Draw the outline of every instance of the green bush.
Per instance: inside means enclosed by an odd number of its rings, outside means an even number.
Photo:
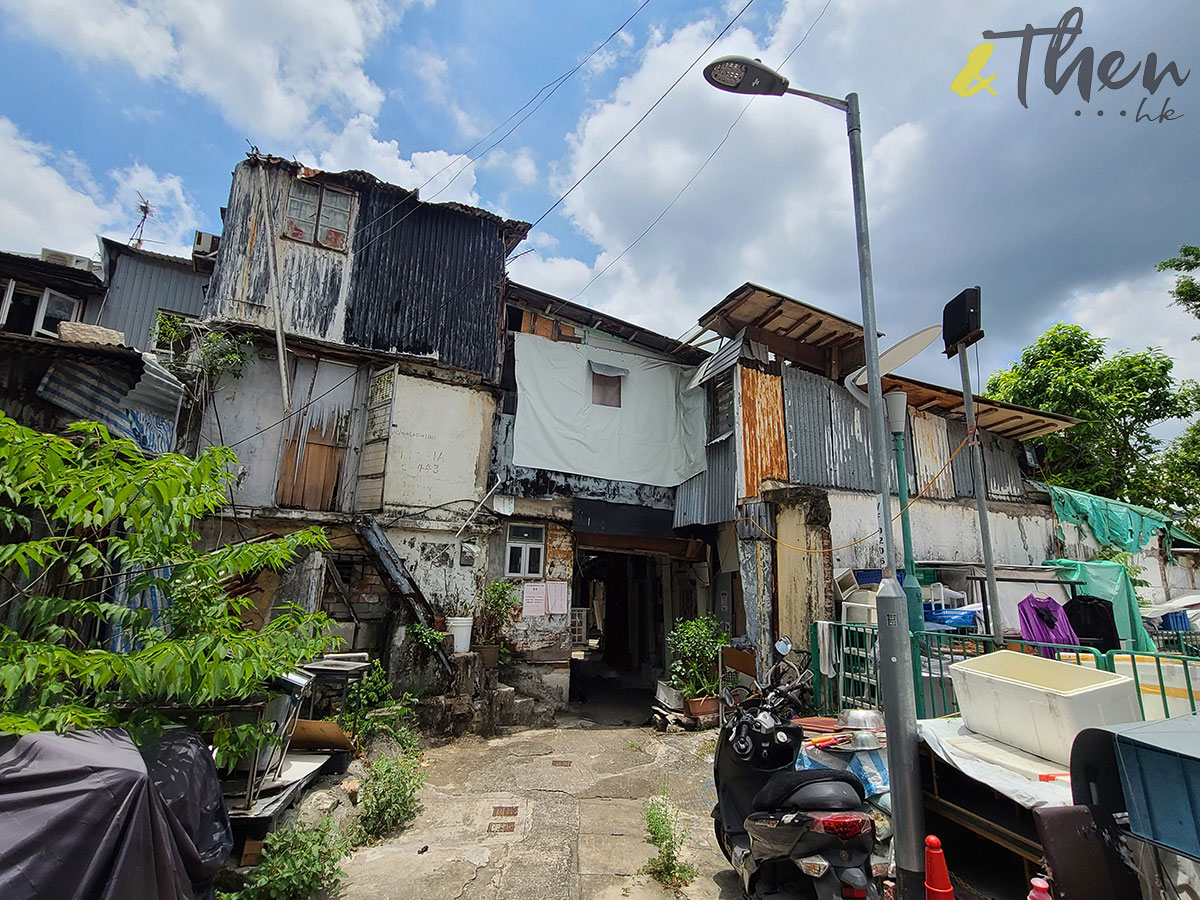
[[[673,658],[669,668],[671,686],[688,697],[712,696],[718,693],[720,685],[716,662],[718,651],[729,643],[730,638],[716,619],[710,615],[694,619],[677,621],[667,638],[667,648]]]
[[[442,644],[444,633],[418,622],[407,627],[408,633],[415,643],[429,652],[436,651]]]
[[[424,774],[421,770],[419,759],[415,754],[406,753],[398,756],[381,756],[368,765],[367,780],[362,789],[359,825],[367,838],[383,838],[399,830],[414,819],[419,809],[417,794],[424,783]]]
[[[667,887],[678,888],[687,884],[699,874],[694,866],[680,860],[679,854],[686,837],[678,821],[678,813],[664,793],[650,798],[643,806],[650,841],[658,848],[658,854],[643,867],[641,872],[649,875]]]
[[[398,698],[394,696],[391,683],[379,661],[375,660],[363,678],[348,689],[340,722],[352,742],[361,749],[369,742],[378,737],[387,737],[407,750],[415,750],[419,736],[414,724],[411,695],[405,694]]]
[[[313,828],[300,825],[274,831],[267,835],[259,863],[250,880],[240,893],[224,897],[240,900],[312,900],[323,893],[335,891],[346,876],[338,864],[349,849],[348,842],[337,833],[330,818],[326,818]]]
[[[475,623],[476,643],[482,645],[499,644],[504,627],[511,622],[521,605],[518,584],[505,580],[494,580],[483,588],[475,614]]]

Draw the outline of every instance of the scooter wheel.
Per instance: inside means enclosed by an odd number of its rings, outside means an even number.
[[[716,840],[723,854],[728,861],[732,864],[732,851],[723,825],[719,817],[714,818],[714,831]]]

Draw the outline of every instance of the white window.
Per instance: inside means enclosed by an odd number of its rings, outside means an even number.
[[[543,570],[545,538],[545,531],[543,526],[521,525],[512,524],[508,529],[506,576],[517,578],[541,578]]]
[[[306,180],[299,179],[293,182],[288,201],[285,233],[287,237],[337,250],[345,250],[347,243],[351,201],[349,193]]]
[[[58,325],[65,321],[77,321],[82,303],[78,299],[61,294],[49,289],[39,289],[10,280],[4,290],[3,299],[0,303],[0,331],[33,336],[58,337]]]

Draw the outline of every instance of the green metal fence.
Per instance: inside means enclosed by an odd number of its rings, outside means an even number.
[[[1134,679],[1144,718],[1168,717],[1196,711],[1200,695],[1200,653],[1153,653],[1119,650],[1103,654],[1093,648],[1014,639],[999,644],[990,636],[932,632],[911,633],[914,686],[918,718],[949,716],[958,710],[949,669],[953,663],[1003,649],[1034,654],[1078,665],[1129,675]],[[811,635],[813,687],[816,710],[819,715],[836,715],[844,708],[880,706],[877,625],[825,622],[813,624]]]
[[[1177,654],[1188,656],[1200,657],[1200,632],[1194,631],[1150,631],[1149,633],[1159,652]]]

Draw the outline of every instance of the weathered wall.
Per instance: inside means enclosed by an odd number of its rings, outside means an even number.
[[[388,444],[384,486],[384,508],[423,508],[465,499],[480,499],[484,494],[496,402],[489,392],[401,375],[397,375],[394,397],[394,411]]]
[[[283,323],[286,333],[383,351],[424,357],[495,379],[499,354],[501,293],[507,244],[521,228],[485,212],[452,204],[432,204],[415,201],[407,190],[380,182],[365,173],[322,173],[313,180],[352,193],[349,234],[345,252],[282,237],[293,168],[287,163],[265,165],[269,209],[262,208],[260,165],[246,160],[235,168],[222,237],[204,315],[274,328],[268,244],[274,242]]]
[[[560,614],[517,618],[504,632],[506,642],[528,661],[560,661],[570,658],[569,616]],[[545,581],[566,581],[573,590],[575,544],[573,535],[565,524],[551,521],[538,523],[546,526],[546,538]],[[503,577],[504,556],[502,551],[492,571],[494,577]],[[502,538],[498,545],[503,549],[504,543]],[[506,532],[502,526],[501,535]]]
[[[439,531],[416,530],[393,526],[385,527],[385,531],[397,553],[404,561],[409,571],[429,602],[440,612],[447,615],[469,615],[487,573],[487,553],[467,554],[466,559],[471,560],[470,565],[462,565],[463,556],[460,552],[464,543],[480,544],[480,540],[464,534],[462,538],[455,539],[453,530],[447,532]]]
[[[779,505],[776,520],[780,543],[776,545],[777,594],[779,635],[787,635],[798,649],[809,648],[810,627],[813,621],[832,619],[834,612],[832,599],[827,592],[826,554],[820,551],[830,546],[828,523],[820,513],[813,514],[807,502],[793,505]],[[817,552],[802,552],[789,548],[784,544]]]
[[[763,677],[773,658],[772,609],[774,603],[775,569],[775,557],[773,545],[765,539],[739,539],[738,547],[744,607],[746,618],[746,633],[754,644],[759,678]]]
[[[203,288],[210,276],[194,271],[188,259],[165,258],[121,245],[107,239],[102,239],[104,257],[110,266],[111,280],[103,303],[90,305],[83,320],[122,332],[127,346],[145,350],[154,331],[158,312],[163,310],[195,316],[200,314],[204,301]]]
[[[234,502],[240,506],[267,507],[275,505],[276,486],[283,426],[268,427],[284,417],[277,365],[273,350],[260,349],[252,355],[242,377],[236,380],[226,377],[203,410],[200,424],[201,446],[238,444],[233,448],[238,458],[239,479],[233,490]]]
[[[979,562],[982,555],[976,508],[973,501],[933,501],[919,500],[910,508],[915,558],[921,560]],[[1054,524],[1049,507],[1031,504],[992,504],[989,509],[989,521],[996,563],[1003,565],[1038,565],[1057,554],[1053,538]],[[839,547],[878,530],[876,500],[872,494],[830,491],[828,496],[831,509],[830,538],[833,547]],[[865,541],[833,552],[834,567],[871,568],[875,542]],[[899,503],[894,498],[891,505],[893,516],[899,512]],[[900,531],[898,520],[893,526],[898,548]]]

